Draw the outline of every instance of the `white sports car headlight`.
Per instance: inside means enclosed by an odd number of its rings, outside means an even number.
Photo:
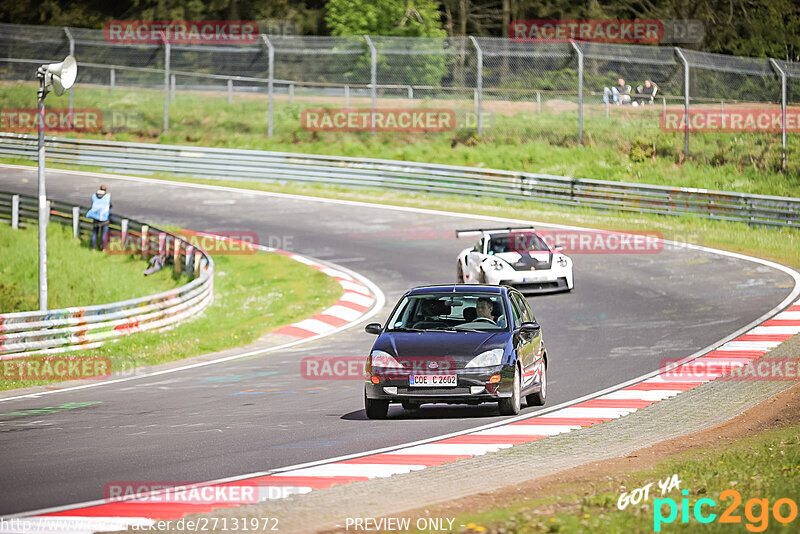
[[[373,367],[388,368],[403,368],[402,364],[399,363],[394,357],[387,353],[383,351],[378,350],[374,350],[371,354],[371,362]]]
[[[491,367],[500,365],[502,362],[504,351],[503,349],[498,348],[481,353],[466,364],[465,368],[470,368]]]

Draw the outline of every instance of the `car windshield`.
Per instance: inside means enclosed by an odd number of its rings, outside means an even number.
[[[433,330],[450,331],[488,331],[507,330],[508,324],[501,294],[474,293],[428,293],[405,296],[389,320],[387,331],[429,331]]]
[[[541,237],[532,232],[512,232],[508,234],[502,234],[492,235],[489,244],[489,254],[512,252],[549,251],[548,247]]]

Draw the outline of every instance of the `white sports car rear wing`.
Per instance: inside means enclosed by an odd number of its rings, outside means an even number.
[[[504,228],[490,228],[478,229],[456,230],[456,237],[459,238],[461,237],[476,236],[493,233],[510,233],[514,231],[535,231],[535,227],[506,227]]]

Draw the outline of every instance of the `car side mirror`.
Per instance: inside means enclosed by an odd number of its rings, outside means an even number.
[[[560,246],[555,246],[554,249],[557,252],[562,252],[565,248],[566,247]]]
[[[365,332],[371,334],[376,335],[380,335],[382,331],[382,325],[378,323],[370,323],[365,326]]]
[[[525,333],[536,334],[541,330],[541,326],[536,322],[524,322],[519,326],[518,331],[521,333]]]

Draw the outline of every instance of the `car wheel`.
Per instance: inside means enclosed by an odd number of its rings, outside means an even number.
[[[464,278],[463,269],[461,264],[459,260],[457,268],[457,283],[464,283]]]
[[[518,415],[521,409],[520,388],[520,374],[518,371],[517,366],[515,366],[512,393],[512,397],[500,399],[498,404],[501,415]]]
[[[419,403],[411,402],[402,402],[402,406],[404,410],[409,411],[414,411],[419,410],[421,405]]]
[[[367,398],[365,393],[365,410],[366,414],[369,419],[385,419],[387,416],[389,404],[389,400],[373,399]]]
[[[526,401],[528,406],[540,406],[544,405],[546,401],[547,385],[547,381],[546,364],[543,368],[541,378],[541,386],[540,391],[530,395],[526,396]]]

